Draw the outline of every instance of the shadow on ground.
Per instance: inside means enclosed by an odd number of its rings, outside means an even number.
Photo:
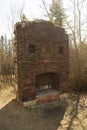
[[[63,118],[67,105],[66,102],[60,102],[56,105],[49,105],[44,107],[38,108],[33,109],[29,110],[28,109],[21,106],[15,101],[17,100],[13,100],[3,108],[0,111],[0,130],[57,130],[58,126],[59,126],[60,122]]]

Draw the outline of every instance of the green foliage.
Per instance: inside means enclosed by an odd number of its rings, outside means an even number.
[[[61,28],[63,26],[65,18],[65,15],[62,2],[61,0],[52,0],[52,2],[49,7],[50,21],[51,21],[55,24],[60,26]]]
[[[26,15],[24,13],[22,16],[22,21],[28,21],[28,19]]]

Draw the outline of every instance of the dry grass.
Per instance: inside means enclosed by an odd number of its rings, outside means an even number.
[[[8,87],[1,89],[0,90],[0,110],[2,108],[7,104],[13,99],[16,97],[15,93],[14,92],[14,88],[12,86],[8,86]]]

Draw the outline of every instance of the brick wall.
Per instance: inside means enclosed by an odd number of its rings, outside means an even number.
[[[15,36],[14,41],[14,66],[15,70],[16,82],[18,86],[17,97],[19,100],[24,101],[32,100],[36,98],[36,78],[39,74],[41,76],[42,74],[49,73],[53,73],[58,74],[59,85],[58,88],[61,86],[62,87],[67,82],[69,70],[69,51],[68,38],[66,34],[65,33],[64,29],[57,26],[55,26],[51,23],[47,21],[40,20],[40,21],[25,22],[20,22],[16,23],[14,31]]]

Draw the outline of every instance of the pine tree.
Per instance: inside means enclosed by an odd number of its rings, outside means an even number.
[[[61,27],[64,25],[65,15],[62,2],[61,0],[52,0],[52,2],[49,7],[50,21],[57,25]]]

